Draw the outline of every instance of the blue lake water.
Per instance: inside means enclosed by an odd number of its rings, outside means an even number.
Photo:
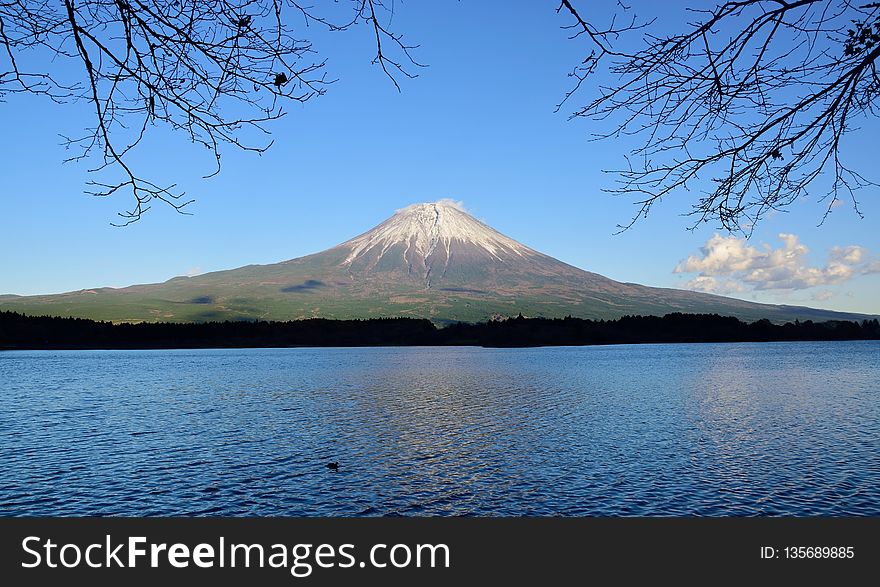
[[[880,342],[640,345],[529,349],[431,348],[284,349],[143,351],[13,351],[0,353],[0,515],[530,515],[597,516],[662,515],[880,515]],[[325,468],[328,461],[339,461],[338,473]]]

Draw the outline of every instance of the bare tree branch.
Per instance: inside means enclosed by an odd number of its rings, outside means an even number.
[[[92,171],[102,177],[89,182],[91,195],[107,197],[126,190],[133,198],[133,205],[120,215],[123,226],[140,219],[156,199],[182,213],[189,202],[173,185],[162,185],[139,175],[130,163],[130,155],[152,127],[164,126],[180,133],[212,154],[216,165],[205,177],[219,173],[222,145],[260,153],[271,147],[272,141],[254,142],[249,136],[268,134],[267,124],[283,116],[284,102],[305,102],[326,92],[329,83],[325,64],[303,34],[311,24],[335,31],[344,31],[364,24],[374,32],[378,64],[400,90],[396,76],[414,77],[407,66],[421,67],[410,54],[414,48],[389,28],[391,10],[380,0],[351,0],[345,4],[317,9],[294,0],[33,0],[0,0],[0,98],[13,92],[42,95],[60,103],[83,101],[91,104],[95,123],[81,136],[65,137],[65,145],[75,152],[67,161],[96,160]],[[79,62],[78,68],[59,68],[62,61]]]
[[[653,36],[631,15],[625,27],[599,29],[582,17],[571,1],[563,0],[558,10],[574,20],[569,26],[588,39],[591,53],[572,73],[576,85],[564,98],[569,99],[600,69],[617,78],[617,83],[596,88],[596,95],[571,115],[611,124],[612,129],[597,138],[635,136],[644,139],[627,160],[633,163],[618,173],[619,187],[609,191],[636,196],[637,213],[621,230],[629,228],[665,196],[712,182],[690,211],[696,225],[717,220],[724,229],[750,234],[755,224],[771,210],[781,210],[817,189],[824,189],[822,198],[827,202],[822,219],[845,197],[860,216],[856,191],[877,184],[844,162],[840,142],[858,121],[875,115],[880,88],[876,64],[880,55],[880,4],[839,0],[732,0],[708,9],[690,9],[695,18],[680,34]],[[642,48],[624,51],[620,46],[634,46],[620,39],[637,31]]]

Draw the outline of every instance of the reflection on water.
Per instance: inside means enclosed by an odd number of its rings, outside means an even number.
[[[428,348],[0,352],[0,515],[880,515],[880,345],[874,342],[628,346],[526,349]],[[324,467],[328,461],[339,461],[338,473]]]

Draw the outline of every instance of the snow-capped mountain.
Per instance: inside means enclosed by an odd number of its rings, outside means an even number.
[[[235,319],[364,318],[384,316],[426,317],[439,322],[484,320],[494,315],[562,317],[614,318],[629,314],[662,315],[671,312],[712,312],[751,320],[766,318],[776,321],[799,319],[857,319],[861,316],[796,307],[767,305],[683,290],[656,288],[615,281],[567,264],[532,249],[478,221],[451,201],[410,205],[367,232],[323,252],[270,265],[254,265],[192,277],[178,277],[161,284],[141,285],[119,289],[103,288],[46,296],[0,296],[0,310],[122,321],[198,321]]]
[[[426,288],[431,288],[432,278],[442,279],[453,263],[453,259],[472,262],[477,261],[492,263],[518,262],[527,257],[540,255],[534,251],[478,221],[451,202],[441,201],[432,203],[415,204],[397,212],[390,218],[371,230],[340,245],[350,251],[343,263],[354,271],[368,271],[379,266],[387,256],[395,262],[402,262],[408,273],[422,277]]]

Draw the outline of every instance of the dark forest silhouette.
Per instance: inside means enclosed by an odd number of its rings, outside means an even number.
[[[774,324],[765,319],[752,323],[713,314],[668,314],[664,316],[629,316],[614,320],[589,320],[569,317],[562,319],[518,318],[474,324],[459,323],[439,328],[427,319],[389,318],[362,320],[311,319],[285,322],[241,321],[195,323],[154,323],[116,324],[77,318],[33,317],[11,312],[0,312],[0,349],[102,349],[221,348],[361,346],[468,345],[494,347],[514,347],[653,343],[880,340],[880,322],[876,319],[859,322],[838,321]]]

